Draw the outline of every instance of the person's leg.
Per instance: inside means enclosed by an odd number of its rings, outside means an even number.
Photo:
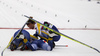
[[[44,43],[42,45],[42,49],[44,50],[51,51],[51,48],[48,44]]]
[[[38,48],[37,44],[33,43],[31,45],[28,41],[26,44],[27,47],[33,51],[37,50]]]
[[[38,40],[39,44],[38,42],[38,46],[44,50],[50,51],[51,49],[51,47],[47,44],[41,40]]]

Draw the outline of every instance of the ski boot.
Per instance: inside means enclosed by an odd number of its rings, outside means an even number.
[[[16,45],[13,43],[11,43],[10,48],[11,51],[14,51],[16,49]]]

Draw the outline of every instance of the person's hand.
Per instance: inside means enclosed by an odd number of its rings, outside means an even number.
[[[24,35],[22,34],[20,34],[19,38],[22,39],[24,39]]]
[[[58,36],[58,35],[51,31],[49,31],[49,35],[50,37],[57,36]]]

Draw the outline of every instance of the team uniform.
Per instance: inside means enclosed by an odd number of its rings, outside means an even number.
[[[37,38],[35,37],[30,36],[30,35],[26,30],[22,30],[21,35],[16,38],[11,44],[9,48],[12,50],[12,51],[17,49],[17,48],[22,46],[21,50],[27,47],[29,49],[33,51],[34,51],[41,48],[41,49],[49,51],[51,50],[51,47],[43,41],[41,40],[37,40]],[[13,37],[15,37],[18,33],[20,30],[19,30],[16,32],[15,33]]]
[[[52,50],[54,46],[53,45],[55,41],[59,41],[60,37],[60,35],[58,35],[52,32],[46,28],[41,25],[37,23],[35,25],[36,33],[33,35],[36,37],[38,37],[39,35],[40,39],[40,40],[44,40],[45,41],[50,45],[51,49]],[[57,28],[53,25],[47,22],[41,22],[41,23],[50,28],[58,32],[59,32]]]

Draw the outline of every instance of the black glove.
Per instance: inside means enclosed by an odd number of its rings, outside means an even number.
[[[58,36],[58,35],[51,31],[49,31],[49,35],[50,37],[57,36]]]

